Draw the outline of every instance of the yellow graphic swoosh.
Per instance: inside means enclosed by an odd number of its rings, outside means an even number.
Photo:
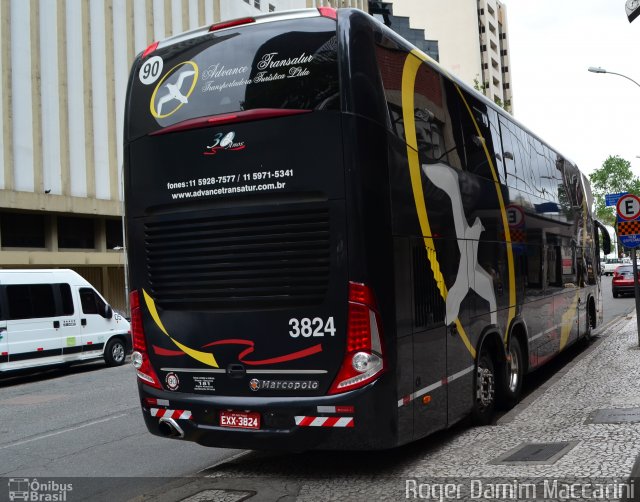
[[[175,345],[192,358],[204,364],[216,368],[220,368],[213,354],[208,352],[204,352],[187,347],[170,336],[163,324],[157,311],[154,300],[147,293],[143,288],[143,296],[148,310],[157,326]]]

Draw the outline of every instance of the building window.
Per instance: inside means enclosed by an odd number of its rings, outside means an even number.
[[[503,86],[503,89],[508,90],[510,88],[510,84],[509,83],[505,83]]]
[[[502,73],[506,73],[510,70],[508,70],[508,66],[504,66],[502,69]]]
[[[119,219],[106,219],[105,222],[106,244],[107,250],[117,249],[123,247],[123,242],[122,221]]]
[[[74,217],[61,217],[57,219],[58,225],[58,247],[72,249],[95,249],[95,229],[94,220],[90,218]]]
[[[244,3],[250,4],[250,0],[243,0],[246,2]]]
[[[486,32],[486,28],[485,26],[481,26],[481,33],[485,33]]]
[[[485,52],[487,50],[487,46],[485,45],[481,45],[481,52]]]
[[[261,1],[259,0],[254,0],[254,7],[259,10],[260,10],[260,5]]]
[[[478,14],[480,15],[484,15],[484,9],[479,9]]]
[[[488,68],[488,63],[484,63],[483,66],[483,67],[486,71]]]
[[[509,53],[508,52],[505,48],[505,50],[501,50],[501,56],[505,56]]]
[[[271,4],[269,4],[269,12],[274,12],[276,9],[275,5]]]
[[[3,247],[14,247],[41,248],[45,248],[45,220],[44,215],[34,214],[10,213],[4,213],[0,216],[1,220],[1,242]]]

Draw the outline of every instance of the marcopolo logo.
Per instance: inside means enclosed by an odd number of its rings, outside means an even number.
[[[61,483],[51,480],[40,482],[35,478],[31,480],[28,478],[9,478],[8,484],[9,492],[9,500],[13,501],[18,500],[37,502],[62,502],[67,501],[67,493],[73,491],[73,485],[70,483]]]
[[[252,391],[265,390],[291,391],[300,390],[317,390],[319,387],[319,382],[311,380],[307,381],[285,380],[265,380],[253,379],[249,382],[249,386]]]

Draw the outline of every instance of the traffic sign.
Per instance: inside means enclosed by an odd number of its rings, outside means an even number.
[[[633,194],[626,194],[619,198],[616,207],[617,211],[618,221],[629,221],[638,219],[640,216],[640,198]]]
[[[605,196],[605,206],[607,207],[612,206],[616,206],[618,201],[622,196],[627,194],[629,192],[619,192],[621,193],[607,194]]]
[[[511,204],[506,207],[506,211],[508,220],[509,227],[514,228],[519,228],[524,226],[525,221],[525,217],[524,212],[521,207],[517,205]]]
[[[636,234],[632,235],[619,235],[619,239],[620,241],[625,247],[630,248],[635,248],[639,246],[640,246],[640,235]]]

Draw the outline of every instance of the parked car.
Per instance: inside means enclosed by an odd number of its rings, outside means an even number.
[[[629,263],[624,265],[619,265],[614,272],[612,282],[612,294],[615,299],[622,294],[634,294],[633,266]]]
[[[607,258],[604,263],[602,270],[603,275],[613,275],[616,268],[621,265],[631,264],[631,260],[628,258]]]

